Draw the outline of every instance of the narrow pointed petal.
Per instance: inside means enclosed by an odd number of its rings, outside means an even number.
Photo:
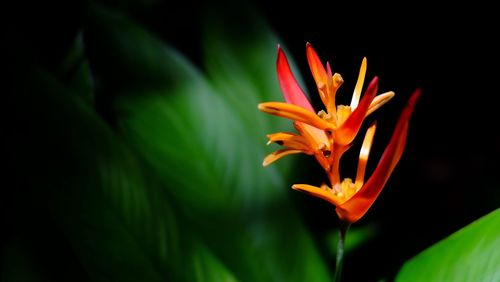
[[[367,116],[369,115],[393,98],[395,94],[393,91],[389,91],[389,92],[384,93],[376,96],[371,103],[369,107],[368,111],[366,115]]]
[[[293,104],[284,103],[280,102],[266,102],[258,105],[259,110],[274,115],[287,118],[295,121],[299,121],[310,125],[323,130],[330,128],[331,126],[328,122],[320,118],[316,114],[301,107]]]
[[[269,139],[268,144],[275,143],[289,148],[294,149],[300,150],[312,153],[312,151],[308,142],[304,137],[296,134],[291,133],[279,132],[280,133],[276,133],[267,135]]]
[[[306,53],[308,61],[309,66],[315,81],[318,88],[319,93],[325,107],[328,105],[329,93],[330,84],[331,76],[329,76],[317,54],[309,42],[306,45]]]
[[[331,189],[325,189],[318,187],[310,185],[304,184],[294,184],[292,187],[293,189],[310,194],[311,195],[320,198],[329,202],[336,206],[338,206],[341,202],[340,200],[334,193]]]
[[[361,218],[371,206],[382,190],[401,157],[405,147],[409,123],[415,105],[421,92],[418,88],[412,95],[405,108],[401,114],[389,144],[382,156],[377,166],[372,175],[364,186],[349,200],[337,207],[336,211],[339,217],[343,220],[353,223]]]
[[[365,172],[367,163],[373,140],[376,128],[376,123],[374,123],[374,124],[370,126],[365,135],[364,141],[363,141],[359,156],[358,166],[356,175],[355,184],[356,189],[360,189],[364,183]]]
[[[328,77],[332,77],[333,76],[331,68],[329,62],[327,61],[326,65],[326,69]]]
[[[278,47],[277,69],[277,73],[280,86],[284,97],[286,102],[292,104],[296,105],[308,110],[308,111],[315,112],[313,108],[308,100],[306,96],[300,87],[292,72],[285,54],[281,48],[282,47]]]
[[[364,58],[363,58],[358,77],[355,87],[350,106],[352,110],[356,109],[358,105],[361,94],[362,88],[363,86],[366,73],[367,65],[367,61],[366,57]]]
[[[346,145],[352,142],[360,128],[368,110],[369,106],[373,100],[376,94],[378,87],[378,77],[374,77],[374,78],[370,83],[366,91],[364,96],[361,100],[358,107],[352,112],[346,120],[337,130],[333,132],[333,136],[336,143],[343,145]]]
[[[290,149],[283,149],[274,152],[266,156],[262,164],[264,167],[267,166],[281,158],[288,155],[293,154],[303,153],[303,151],[302,150]]]

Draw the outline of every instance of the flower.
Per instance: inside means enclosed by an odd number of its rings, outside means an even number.
[[[293,75],[283,50],[278,45],[277,73],[280,86],[286,102],[268,102],[259,104],[258,108],[264,112],[294,120],[294,125],[298,133],[282,132],[266,135],[269,139],[268,145],[273,142],[284,146],[285,148],[272,153],[265,157],[263,165],[266,166],[286,155],[298,153],[303,153],[314,156],[328,175],[330,185],[324,184],[319,187],[306,184],[295,184],[291,188],[308,193],[328,201],[336,206],[337,214],[342,221],[353,223],[361,218],[377,198],[402,155],[406,141],[409,121],[416,102],[420,94],[420,88],[414,92],[402,113],[389,143],[371,177],[364,183],[365,171],[376,128],[376,123],[370,126],[366,133],[360,152],[356,177],[354,182],[349,178],[340,179],[339,168],[341,156],[351,147],[353,141],[358,133],[365,118],[393,97],[395,92],[390,91],[376,96],[378,88],[378,78],[376,77],[371,81],[360,102],[361,92],[365,78],[367,61],[363,59],[350,105],[336,105],[335,100],[336,93],[343,81],[341,75],[337,73],[333,75],[328,61],[325,69],[311,43],[306,43],[306,52],[310,69],[315,80],[322,101],[326,110],[322,110],[316,113]]]
[[[394,96],[394,92],[390,91],[376,96],[378,85],[378,77],[374,78],[369,85],[364,96],[360,101],[361,92],[366,72],[367,59],[363,59],[358,78],[350,105],[335,105],[336,92],[343,82],[342,76],[336,72],[333,76],[329,63],[326,63],[326,71],[317,54],[310,43],[306,43],[306,52],[309,65],[314,78],[322,101],[326,109],[316,114],[297,82],[292,73],[285,55],[282,49],[278,46],[278,53],[277,68],[278,78],[286,103],[280,102],[268,102],[259,104],[259,109],[270,114],[280,116],[305,123],[325,131],[329,138],[333,138],[335,143],[345,146],[352,142],[360,128],[364,118],[384,104]]]
[[[291,187],[294,189],[305,192],[328,201],[336,206],[336,212],[341,220],[353,223],[360,219],[368,210],[381,192],[395,167],[401,158],[406,142],[410,118],[413,112],[414,107],[422,91],[418,88],[411,96],[406,106],[400,116],[390,141],[383,154],[379,162],[368,181],[364,184],[364,178],[366,165],[375,131],[376,124],[374,124],[368,129],[364,139],[360,153],[356,178],[354,184],[350,178],[346,178],[341,182],[332,183],[333,189],[324,184],[320,187],[304,184],[296,184]]]

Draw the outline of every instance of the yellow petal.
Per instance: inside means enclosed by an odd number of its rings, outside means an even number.
[[[264,160],[262,165],[265,167],[279,159],[285,156],[292,154],[303,153],[303,151],[302,150],[290,149],[283,149],[274,152],[266,156]]]
[[[366,73],[367,65],[367,61],[366,57],[364,58],[363,58],[358,77],[355,87],[350,106],[353,111],[358,105],[360,99],[361,93],[363,86]]]

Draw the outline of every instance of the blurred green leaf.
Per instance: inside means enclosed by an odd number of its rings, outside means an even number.
[[[174,186],[179,186],[184,188],[171,190],[190,208],[229,209],[228,204],[236,202],[232,207],[238,210],[244,205],[264,204],[262,201],[274,201],[283,196],[283,187],[288,186],[276,167],[262,168],[261,163],[268,150],[265,146],[267,130],[258,126],[259,124],[269,128],[268,117],[257,110],[258,99],[254,98],[259,92],[244,92],[241,99],[249,94],[253,100],[252,104],[236,103],[234,98],[230,100],[216,92],[200,71],[175,50],[166,46],[149,32],[132,23],[125,16],[102,9],[94,9],[95,14],[87,27],[86,37],[92,66],[98,82],[97,87],[99,91],[97,100],[119,120],[120,126],[131,140],[152,164],[154,169]],[[199,185],[193,185],[190,175],[196,175],[198,183],[203,183],[203,194],[193,197],[200,189]],[[278,89],[265,95],[280,97]],[[253,119],[241,120],[243,114],[252,114]],[[267,65],[274,69],[274,60]],[[276,123],[284,123],[279,119],[274,119]],[[258,130],[259,134],[252,134]]]
[[[285,181],[285,175],[275,167],[263,168],[261,164],[267,150],[265,136],[271,129],[282,130],[283,120],[270,118],[257,110],[257,102],[282,99],[273,78],[260,79],[259,75],[274,73],[276,42],[268,37],[251,39],[255,45],[247,51],[228,47],[211,49],[215,52],[222,52],[234,59],[228,60],[211,53],[224,71],[230,71],[232,65],[236,65],[238,75],[228,78],[215,75],[223,71],[212,70],[219,83],[213,83],[181,54],[122,15],[97,7],[88,23],[85,36],[88,43],[91,64],[98,82],[98,96],[120,131],[135,149],[142,154],[153,172],[161,178],[167,193],[175,199],[175,204],[182,209],[182,217],[204,241],[219,259],[234,273],[238,280],[249,281],[329,281],[328,271],[288,197],[291,184]],[[254,56],[254,64],[246,65],[242,62]],[[213,36],[222,31],[213,28]]]
[[[500,209],[497,209],[470,224],[422,252],[404,264],[396,278],[397,282],[413,281],[500,281]]]
[[[48,207],[92,281],[164,281],[170,279],[177,281],[210,281],[212,277],[220,277],[224,280],[233,280],[231,275],[205,246],[179,225],[174,206],[155,177],[146,170],[147,166],[135,154],[95,113],[79,96],[69,91],[54,78],[42,71],[36,70],[27,75],[16,98],[17,106],[37,118],[21,119],[19,125],[26,131],[17,140],[23,149],[16,153],[17,170],[30,177],[22,180],[29,187],[33,187],[35,195]],[[204,258],[194,265],[193,260],[200,257]]]
[[[61,82],[78,94],[86,101],[90,104],[94,104],[93,80],[85,54],[83,43],[82,32],[79,32],[76,37],[72,46],[57,68],[57,73]]]
[[[276,71],[277,45],[281,43],[281,47],[284,48],[283,43],[270,29],[262,17],[245,0],[237,3],[229,3],[221,5],[232,13],[218,14],[219,6],[211,6],[204,8],[204,31],[203,35],[204,61],[208,78],[217,90],[216,95],[223,97],[235,111],[240,119],[246,124],[251,125],[246,128],[248,132],[248,138],[252,138],[259,142],[263,139],[264,134],[276,131],[293,130],[290,120],[278,118],[259,112],[255,106],[259,103],[270,101],[284,101],[278,83]],[[289,56],[289,61],[292,67],[295,68],[294,59]],[[301,76],[296,77],[301,83]],[[285,167],[284,163],[278,167]],[[233,24],[238,21],[238,25]]]

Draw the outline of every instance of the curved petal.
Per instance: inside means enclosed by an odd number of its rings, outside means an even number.
[[[374,79],[370,83],[366,91],[364,96],[358,106],[349,116],[346,120],[338,129],[333,132],[333,137],[336,143],[346,145],[352,142],[360,128],[365,117],[369,107],[375,96],[378,88],[378,77],[374,77]]]
[[[313,108],[300,87],[295,78],[291,70],[287,59],[285,54],[279,45],[278,47],[277,66],[277,73],[280,86],[284,97],[286,102],[292,104],[296,105],[308,110],[308,111],[315,112]]]
[[[299,121],[310,125],[323,130],[328,129],[332,127],[328,122],[322,119],[312,112],[307,110],[302,107],[292,104],[285,103],[281,102],[267,102],[258,104],[258,109],[269,114],[287,118],[295,121]]]
[[[266,156],[262,164],[264,167],[267,166],[281,158],[288,155],[293,154],[303,153],[303,151],[302,150],[292,149],[283,149],[274,152]]]
[[[280,133],[268,134],[267,137],[269,138],[268,145],[272,143],[276,143],[283,146],[293,149],[296,149],[312,153],[313,151],[310,144],[309,145],[308,140],[302,136],[296,134],[283,132],[278,132]]]
[[[306,52],[308,63],[319,92],[324,105],[327,107],[330,94],[329,90],[331,86],[331,76],[329,76],[316,52],[312,46],[308,41],[306,47]],[[328,70],[331,72],[331,69]]]
[[[365,172],[367,163],[373,140],[376,128],[376,123],[373,123],[366,132],[364,140],[360,151],[358,165],[355,182],[355,186],[357,190],[361,188],[364,183]]]
[[[393,91],[390,91],[376,96],[371,103],[365,117],[369,115],[393,98],[395,94]]]
[[[418,89],[412,95],[405,108],[401,114],[389,144],[383,154],[377,166],[372,175],[364,186],[349,200],[337,207],[336,211],[339,217],[343,220],[353,223],[361,218],[371,206],[382,190],[402,155],[406,142],[409,123],[415,105],[422,90]]]
[[[293,189],[310,194],[311,195],[320,198],[329,202],[336,206],[338,206],[341,202],[339,198],[335,195],[333,191],[329,188],[324,189],[319,187],[314,186],[305,184],[294,184],[292,187]]]

